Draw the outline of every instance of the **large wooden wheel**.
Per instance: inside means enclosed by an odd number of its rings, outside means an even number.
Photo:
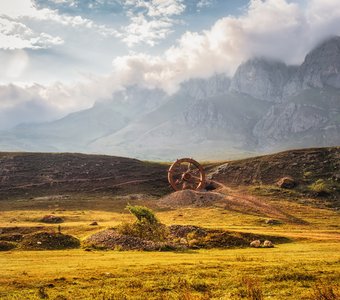
[[[176,191],[181,190],[189,189],[194,190],[203,189],[205,186],[205,175],[203,167],[196,161],[191,158],[183,158],[175,161],[170,167],[168,171],[168,180],[170,184]]]

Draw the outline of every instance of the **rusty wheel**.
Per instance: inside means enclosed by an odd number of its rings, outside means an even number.
[[[171,185],[176,191],[180,190],[189,189],[194,190],[203,189],[205,186],[205,174],[202,166],[196,161],[190,158],[183,158],[175,161],[170,167],[168,171],[168,180]]]

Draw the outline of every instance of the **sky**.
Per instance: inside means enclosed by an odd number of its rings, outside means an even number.
[[[0,0],[0,131],[24,123],[50,121],[79,110],[91,107],[95,102],[110,98],[114,92],[136,84],[148,88],[161,88],[170,94],[178,90],[180,83],[191,78],[207,78],[216,73],[224,73],[231,77],[239,64],[254,56],[262,56],[292,64],[300,64],[307,53],[321,41],[332,35],[340,35],[340,6],[337,0],[129,0]]]

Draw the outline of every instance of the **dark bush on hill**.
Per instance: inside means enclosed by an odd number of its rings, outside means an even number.
[[[8,251],[13,249],[16,248],[16,244],[10,242],[4,241],[0,241],[0,251]]]

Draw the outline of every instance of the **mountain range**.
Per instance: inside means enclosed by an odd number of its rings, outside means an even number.
[[[180,89],[172,96],[159,89],[148,89],[137,86],[131,86],[122,91],[114,93],[111,99],[96,103],[92,108],[74,113],[56,121],[38,124],[24,124],[9,130],[0,132],[0,151],[74,152],[97,153],[125,156],[151,160],[172,160],[179,157],[189,156],[199,159],[227,159],[294,148],[329,146],[340,145],[340,37],[333,37],[320,44],[307,55],[300,66],[291,66],[262,57],[253,58],[240,65],[231,79],[224,74],[217,74],[207,79],[192,79],[181,84]]]

